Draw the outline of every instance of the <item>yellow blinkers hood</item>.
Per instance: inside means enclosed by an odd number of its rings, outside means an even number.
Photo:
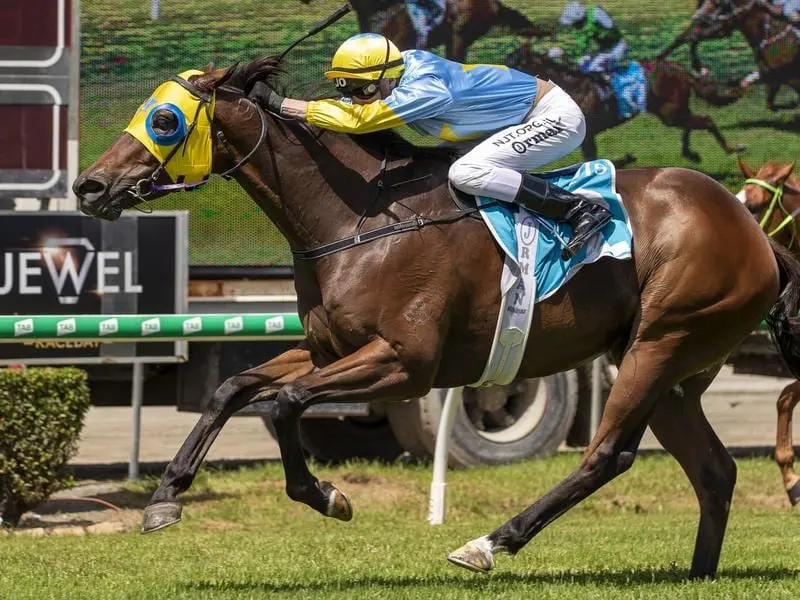
[[[178,144],[182,145],[168,161],[165,166],[165,170],[175,183],[195,183],[207,179],[211,173],[212,159],[211,121],[213,117],[215,105],[215,94],[210,104],[196,97],[185,88],[175,81],[167,81],[159,86],[153,93],[139,108],[124,131],[136,138],[162,164],[166,161],[170,153]],[[154,131],[152,124],[152,117],[157,110],[166,110],[173,113],[178,123],[178,128],[166,135]],[[202,71],[190,70],[182,73],[178,76],[187,81],[194,75],[204,75]]]

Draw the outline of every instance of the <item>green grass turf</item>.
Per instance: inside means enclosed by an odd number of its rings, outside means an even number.
[[[285,497],[279,463],[230,473],[202,473],[187,499],[183,522],[160,533],[142,536],[137,533],[80,537],[0,537],[0,597],[12,599],[111,599],[376,598],[408,599],[503,598],[664,598],[791,598],[800,593],[797,516],[787,505],[774,464],[764,459],[739,460],[739,477],[717,582],[686,582],[697,523],[696,501],[686,479],[672,459],[662,456],[641,457],[631,470],[547,528],[514,558],[500,554],[494,574],[482,577],[446,564],[445,555],[466,541],[491,530],[542,494],[575,467],[579,456],[573,453],[512,466],[478,468],[449,474],[449,512],[444,526],[431,527],[424,523],[430,470],[419,466],[381,466],[359,463],[331,469],[314,467],[315,475],[332,481],[350,495],[356,514],[350,524],[329,520]],[[141,505],[151,492],[153,481],[129,486],[130,502]]]

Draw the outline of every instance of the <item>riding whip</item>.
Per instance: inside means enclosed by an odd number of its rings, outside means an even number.
[[[329,16],[318,23],[304,35],[292,43],[280,54],[279,59],[281,59],[298,44],[304,40],[322,31],[346,15],[351,9],[349,1]]]

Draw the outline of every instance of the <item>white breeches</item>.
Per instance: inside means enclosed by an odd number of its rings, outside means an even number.
[[[627,50],[627,45],[624,40],[620,40],[617,44],[607,51],[601,52],[593,56],[588,56],[581,59],[578,64],[584,72],[609,73],[619,66],[625,57]]]
[[[543,96],[524,122],[500,131],[483,141],[453,163],[449,171],[449,179],[455,187],[465,192],[510,202],[514,200],[520,187],[523,173],[537,169],[570,153],[582,143],[586,131],[585,118],[580,108],[564,90],[557,86]]]

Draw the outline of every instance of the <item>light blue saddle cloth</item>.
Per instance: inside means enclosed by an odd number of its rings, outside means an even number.
[[[481,215],[498,243],[507,255],[519,266],[518,245],[515,226],[516,212],[523,209],[533,218],[538,227],[538,238],[533,259],[536,288],[535,302],[541,302],[556,292],[585,265],[606,257],[618,259],[627,259],[632,257],[632,233],[627,213],[615,188],[615,167],[609,160],[596,160],[544,173],[536,174],[567,190],[593,199],[607,206],[612,214],[612,221],[583,247],[577,255],[566,259],[562,258],[563,245],[559,238],[568,242],[572,232],[571,226],[562,222],[555,222],[528,211],[518,205],[481,197],[478,204],[481,209]]]
[[[641,64],[630,59],[624,64],[616,68],[610,75],[610,84],[617,99],[617,110],[619,118],[628,119],[646,110],[646,103],[647,89],[646,74]]]

